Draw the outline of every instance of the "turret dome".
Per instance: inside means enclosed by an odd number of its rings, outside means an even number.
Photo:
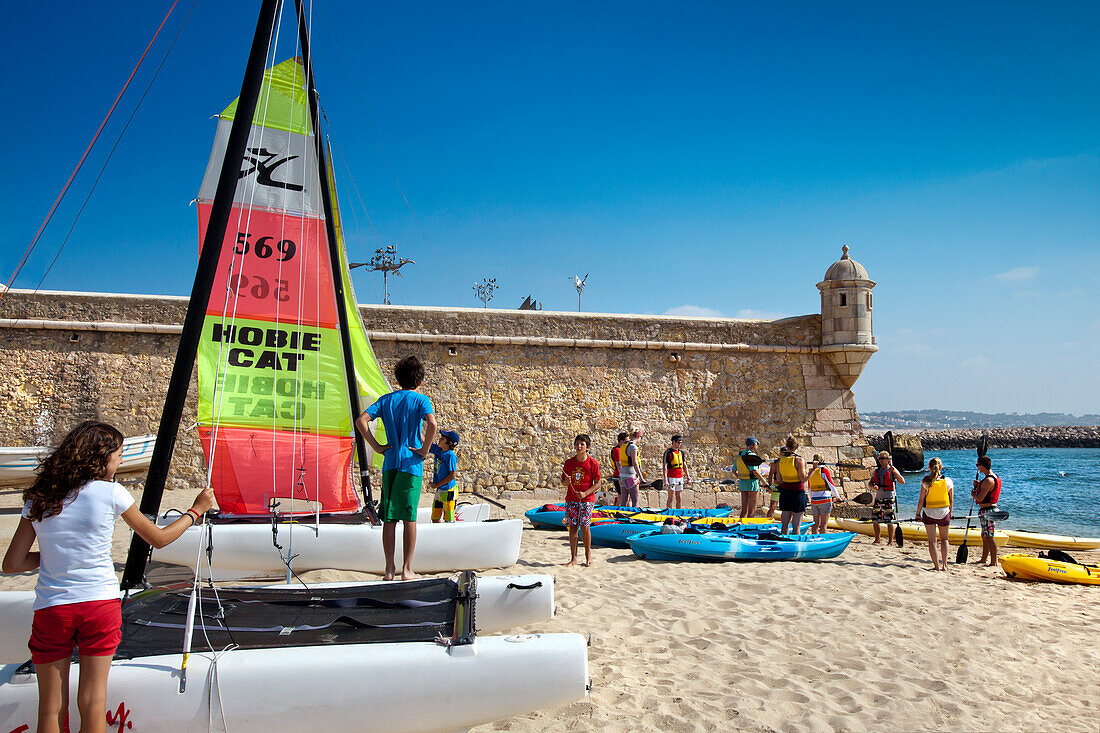
[[[828,269],[824,277],[824,281],[851,280],[870,280],[867,270],[861,264],[849,257],[849,247],[845,244],[842,248],[843,253],[841,259],[832,264]]]

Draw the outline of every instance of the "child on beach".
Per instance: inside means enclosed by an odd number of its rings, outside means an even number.
[[[739,482],[738,487],[741,501],[740,518],[744,519],[754,517],[762,477],[759,468],[762,459],[754,452],[760,441],[753,437],[748,437],[745,441],[745,448],[739,452],[734,467]]]
[[[892,526],[895,520],[894,511],[896,503],[896,484],[905,484],[905,479],[897,469],[893,467],[890,453],[884,450],[880,452],[877,457],[878,465],[869,481],[869,487],[875,491],[872,518],[872,524],[874,535],[874,540],[872,544],[880,544],[880,523],[886,523],[886,546],[890,545],[893,538]]]
[[[801,522],[807,503],[807,496],[805,486],[808,476],[804,459],[795,452],[801,446],[793,435],[789,435],[785,441],[786,453],[778,461],[777,469],[773,473],[778,474],[779,506],[781,513],[781,534],[788,533],[788,525],[793,525],[791,532],[796,535],[801,533]]]
[[[457,459],[454,449],[459,443],[459,434],[454,431],[446,430],[440,432],[438,444],[432,444],[430,450],[434,458],[433,478],[430,487],[435,491],[431,519],[433,523],[455,521]]]
[[[619,476],[621,488],[620,505],[635,507],[639,507],[639,489],[643,480],[640,469],[637,444],[642,436],[642,430],[634,430],[627,443],[618,445],[616,454],[620,472]]]
[[[610,459],[612,467],[612,473],[609,480],[616,493],[615,502],[619,505],[623,504],[624,498],[620,475],[620,449],[624,447],[627,442],[629,436],[627,432],[620,432],[617,436],[617,442],[610,452]]]
[[[947,552],[953,501],[953,481],[949,478],[942,476],[942,462],[938,457],[929,460],[928,473],[922,480],[916,511],[917,519],[923,522],[926,530],[929,552],[935,570],[947,571]],[[936,541],[937,529],[939,534],[940,556],[937,557]]]
[[[991,567],[996,567],[997,563],[998,549],[994,540],[995,528],[995,523],[990,514],[996,511],[1002,487],[1001,478],[992,472],[992,466],[991,459],[987,456],[982,456],[977,459],[977,470],[983,477],[975,482],[972,494],[979,507],[979,519],[983,548],[982,558],[979,562],[984,563]]]
[[[437,430],[433,407],[428,397],[417,392],[425,377],[425,369],[416,356],[409,356],[397,362],[394,373],[401,389],[382,396],[356,419],[356,427],[375,451],[383,454],[382,485],[379,514],[383,524],[382,539],[386,565],[384,579],[393,580],[396,574],[395,551],[397,522],[403,522],[403,562],[401,576],[404,581],[417,577],[412,570],[412,560],[416,539],[416,515],[423,475],[423,462],[428,455]],[[382,446],[370,431],[370,420],[381,418],[389,444]],[[423,436],[420,431],[422,421],[426,426]]]
[[[571,559],[565,566],[573,566],[577,564],[578,541],[578,532],[583,540],[585,555],[584,567],[591,565],[591,537],[590,528],[596,488],[600,481],[600,469],[597,461],[587,454],[591,444],[588,434],[578,434],[574,441],[575,455],[565,461],[561,475],[561,482],[568,488],[565,499],[566,513],[565,522],[568,528]]]
[[[680,435],[673,435],[670,441],[672,446],[666,450],[663,458],[664,474],[664,483],[668,493],[667,497],[666,508],[672,508],[674,496],[676,508],[682,508],[682,491],[686,483],[690,483],[690,478],[687,466],[685,453],[682,449],[682,439]]]
[[[161,548],[179,538],[186,529],[198,523],[214,501],[209,486],[197,495],[191,508],[173,523],[161,528],[145,517],[125,488],[112,480],[122,460],[123,436],[116,428],[101,422],[87,421],[74,428],[42,463],[34,483],[24,491],[22,516],[3,560],[3,573],[39,571],[29,645],[36,672],[39,694],[37,730],[46,733],[68,730],[69,672],[74,646],[79,656],[78,708],[83,732],[101,732],[106,730],[107,681],[111,662],[121,638],[121,605],[118,580],[111,557],[112,532],[119,515],[151,547]],[[30,551],[37,538],[39,551]]]
[[[818,454],[814,454],[808,481],[810,492],[810,504],[813,526],[810,532],[814,534],[826,534],[829,517],[831,513],[835,489],[829,469],[823,465],[824,459]]]

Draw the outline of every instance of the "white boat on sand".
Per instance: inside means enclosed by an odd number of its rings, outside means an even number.
[[[48,446],[28,446],[26,447],[0,447],[0,486],[11,486],[28,484],[33,481],[40,461],[53,449]],[[156,439],[156,435],[143,435],[125,438],[123,444],[122,462],[119,473],[148,469]]]

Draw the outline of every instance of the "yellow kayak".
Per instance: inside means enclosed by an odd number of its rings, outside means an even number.
[[[1075,537],[1010,530],[1004,530],[1008,537],[1008,546],[1042,549],[1052,549],[1085,551],[1100,549],[1100,538],[1093,538]]]
[[[869,536],[874,536],[872,522],[868,520],[860,520],[845,518],[831,518],[827,526],[835,528],[858,533]],[[965,534],[967,546],[982,547],[980,528],[971,525],[968,535],[963,527],[952,527],[949,531],[948,540],[951,545],[962,545]],[[927,542],[927,535],[924,524],[910,521],[900,523],[903,537],[906,541],[921,542]],[[1008,536],[1006,532],[998,530],[994,534],[994,540],[997,546],[1004,546],[1008,540]],[[885,534],[885,525],[881,530]]]
[[[692,524],[709,525],[719,523],[728,526],[738,524],[748,525],[775,524],[777,520],[768,518],[749,518],[741,519],[734,517],[704,517],[692,520]]]
[[[1053,582],[1068,584],[1081,584],[1100,585],[1100,565],[1087,565],[1061,562],[1022,554],[1010,554],[999,558],[999,563],[1008,577],[1016,579]]]

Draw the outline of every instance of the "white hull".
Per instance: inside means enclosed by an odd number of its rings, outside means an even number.
[[[0,447],[0,485],[13,485],[28,484],[34,479],[35,473],[41,459],[51,451],[51,447],[33,446],[29,447]],[[123,444],[123,459],[118,473],[123,473],[147,468],[150,462],[156,438],[155,434],[125,438]]]
[[[508,567],[518,560],[523,520],[509,519],[491,522],[417,523],[417,536],[413,564],[414,571],[428,573]],[[339,569],[382,574],[385,569],[381,527],[367,524],[321,524],[315,534],[313,526],[304,521],[300,523],[280,523],[278,536],[284,552],[294,554],[293,567],[298,572],[321,569]],[[212,565],[217,580],[219,570],[224,577],[242,573],[284,574],[286,570],[279,552],[273,545],[272,528],[269,523],[253,524],[215,524],[211,531],[213,539]],[[200,541],[205,544],[205,528],[195,527],[187,529],[182,537],[166,547],[152,552],[152,560],[194,569]],[[401,565],[402,525],[398,523],[396,533],[397,564]],[[204,578],[207,572],[204,550],[200,564]]]
[[[478,578],[475,611],[476,626],[479,633],[492,634],[549,620],[555,615],[553,576],[537,574],[491,576]],[[0,591],[0,664],[27,662],[30,656],[27,644],[33,618],[34,591]],[[311,587],[344,587],[362,585],[378,585],[381,581],[362,583],[316,583]],[[271,585],[264,587],[302,587],[296,583],[289,586]]]
[[[358,732],[456,732],[477,725],[585,698],[588,680],[586,641],[577,633],[479,638],[470,646],[448,648],[429,642],[392,643],[227,651],[219,656],[214,670],[210,653],[192,653],[188,667],[186,691],[180,694],[179,654],[113,662],[109,678],[107,709],[115,728],[143,733],[191,731],[261,731],[265,733],[299,733],[306,730]],[[17,665],[0,666],[0,726],[7,730],[34,729],[38,696],[35,675],[16,675]],[[75,730],[77,668],[71,673],[70,720]]]

